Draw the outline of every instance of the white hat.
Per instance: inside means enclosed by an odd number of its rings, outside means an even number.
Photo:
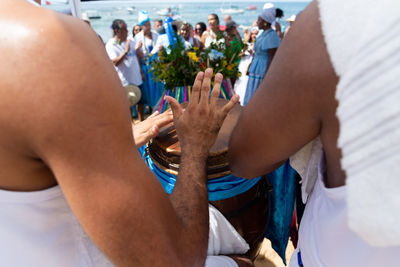
[[[150,19],[147,11],[139,11],[138,14],[138,22],[141,27],[145,22],[150,21]]]
[[[292,14],[294,15],[292,15],[287,19],[285,20],[289,22],[294,22],[296,18],[296,15]]]
[[[128,85],[124,87],[127,95],[128,101],[128,102],[130,106],[131,107],[138,103],[140,101],[141,97],[141,89],[134,85]]]
[[[275,21],[276,17],[276,10],[273,6],[272,8],[265,9],[261,12],[260,17],[265,21],[271,24]]]
[[[274,6],[274,4],[272,3],[266,3],[265,5],[264,3],[263,9],[267,9],[275,7]]]

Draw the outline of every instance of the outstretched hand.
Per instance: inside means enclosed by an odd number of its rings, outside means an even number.
[[[229,112],[239,100],[238,95],[233,96],[231,100],[222,107],[217,107],[217,100],[220,94],[220,89],[223,77],[220,73],[215,74],[214,86],[210,94],[211,81],[213,74],[212,69],[208,69],[204,72],[199,72],[193,85],[192,94],[188,105],[184,110],[181,106],[174,98],[167,96],[166,99],[172,108],[175,126],[181,146],[183,152],[188,151],[199,156],[207,158],[210,149],[213,145],[224,120]]]
[[[155,137],[158,133],[160,128],[166,125],[171,122],[172,122],[173,118],[172,111],[170,110],[161,114],[157,111],[150,116],[146,119],[132,126],[133,130],[133,134],[136,147],[140,147],[147,143],[150,139]]]

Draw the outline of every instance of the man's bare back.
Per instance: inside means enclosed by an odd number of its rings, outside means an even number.
[[[340,166],[340,157],[341,153],[337,146],[337,141],[339,130],[339,123],[335,114],[337,103],[334,96],[338,79],[330,62],[322,34],[318,16],[317,3],[313,2],[301,14],[295,24],[297,30],[289,33],[281,44],[266,76],[250,103],[245,108],[233,133],[230,145],[231,166],[235,174],[244,177],[253,178],[271,171],[305,145],[319,135],[323,144],[327,165],[327,175],[326,186],[331,187],[336,187],[344,184],[345,175]]]

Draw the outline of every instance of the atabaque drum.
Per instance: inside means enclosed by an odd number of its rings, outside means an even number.
[[[268,207],[267,193],[270,189],[266,176],[259,179],[243,190],[243,183],[238,183],[241,190],[236,194],[226,194],[226,196],[209,202],[214,206],[224,215],[242,237],[246,240],[250,247],[250,249],[246,256],[253,260],[257,256],[260,246],[264,238],[266,223],[267,223]],[[209,187],[209,197],[210,195],[210,184],[219,179],[226,180],[244,181],[245,184],[252,181],[233,176],[229,168],[229,162],[227,156],[229,138],[241,112],[241,105],[236,105],[228,114],[221,128],[214,145],[210,150],[207,162],[207,172]],[[181,152],[179,141],[174,125],[172,123],[160,129],[158,136],[150,141],[147,146],[147,153],[158,168],[167,173],[174,175],[178,175]],[[226,104],[228,100],[218,99],[218,104],[220,107]],[[181,105],[186,106],[186,102]]]

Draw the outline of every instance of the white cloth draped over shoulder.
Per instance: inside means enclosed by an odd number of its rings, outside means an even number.
[[[312,193],[318,174],[318,167],[321,156],[323,152],[320,137],[317,137],[306,145],[296,153],[290,157],[290,163],[293,168],[298,172],[301,178],[301,184],[302,200],[304,204]]]
[[[361,236],[370,244],[376,246],[391,246],[400,245],[400,102],[400,2],[392,0],[355,0],[351,1],[343,0],[329,1],[319,0],[322,29],[333,66],[340,79],[336,91],[336,97],[338,101],[337,116],[340,122],[340,130],[338,144],[342,151],[341,163],[346,175],[349,227]]]

